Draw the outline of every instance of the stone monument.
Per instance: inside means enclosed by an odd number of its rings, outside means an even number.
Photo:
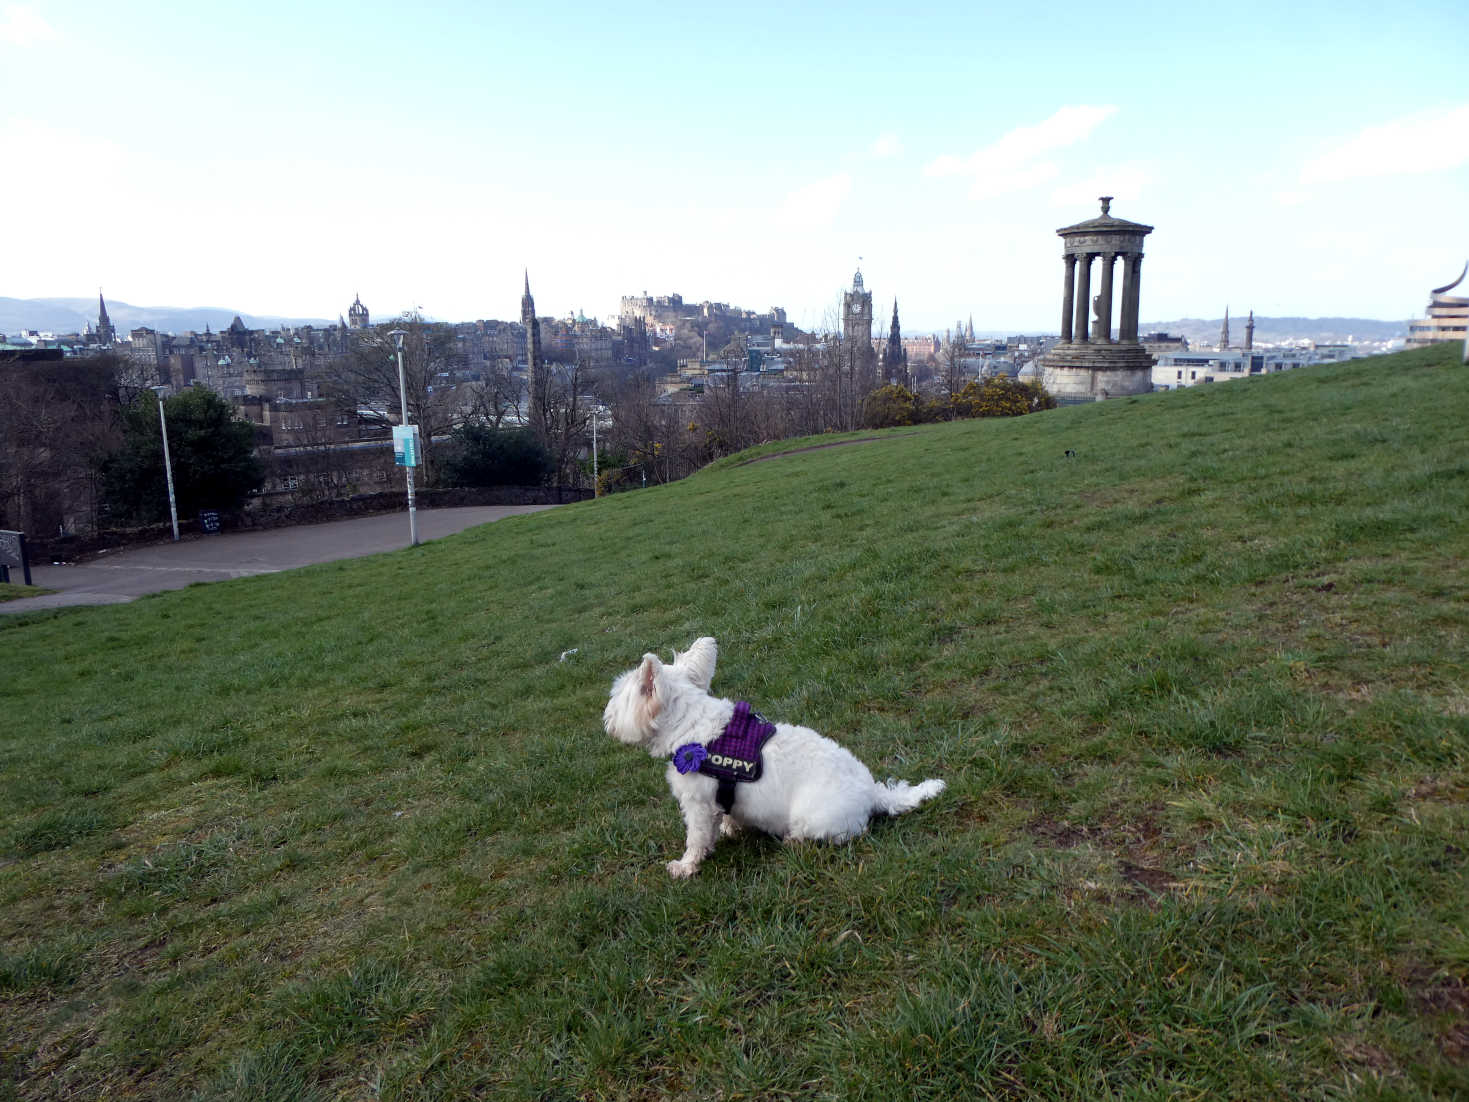
[[[1154,359],[1138,341],[1139,293],[1143,238],[1154,228],[1110,216],[1110,196],[1101,197],[1101,216],[1057,230],[1063,241],[1065,272],[1060,342],[1041,358],[1043,384],[1060,405],[1149,392]],[[1117,260],[1122,259],[1123,283],[1115,339],[1113,335],[1114,275]],[[1094,260],[1101,260],[1100,294],[1091,295],[1091,272]]]

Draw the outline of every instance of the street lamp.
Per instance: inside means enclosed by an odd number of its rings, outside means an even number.
[[[178,542],[180,537],[178,523],[174,483],[171,466],[171,460],[166,427],[166,418],[164,404],[164,394],[166,387],[159,385],[150,388],[157,396],[163,450],[171,520],[173,541]]]
[[[416,519],[416,510],[414,476],[414,467],[417,461],[416,449],[412,448],[412,434],[404,441],[406,485],[410,528],[411,544],[416,547],[419,543]],[[409,428],[406,383],[403,360],[403,342],[407,332],[396,328],[388,334],[395,341],[399,382],[401,411],[400,426],[405,430]]]

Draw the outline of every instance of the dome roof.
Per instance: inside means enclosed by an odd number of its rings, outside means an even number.
[[[1469,274],[1469,260],[1466,263],[1458,278],[1449,284],[1441,287],[1435,288],[1431,291],[1431,295],[1436,295],[1443,294],[1453,289],[1464,281],[1466,274]]]
[[[1101,214],[1097,217],[1057,230],[1059,235],[1106,232],[1117,233],[1139,233],[1145,235],[1152,232],[1154,227],[1116,218],[1110,215],[1111,196],[1101,197]]]

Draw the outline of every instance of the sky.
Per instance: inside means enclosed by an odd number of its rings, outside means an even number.
[[[1053,332],[1059,329],[1063,272],[1058,228],[1095,216],[1105,193],[1116,217],[1152,225],[1142,271],[1142,321],[1218,315],[1420,317],[1431,288],[1453,280],[1469,257],[1469,3],[1450,2],[1054,3],[673,3],[315,2],[191,3],[0,0],[0,296],[107,296],[140,306],[222,306],[260,316],[337,318],[358,293],[377,319],[415,308],[436,319],[517,318],[525,269],[541,316],[580,312],[610,321],[623,294],[674,294],[762,310],[781,305],[802,328],[829,329],[859,263],[883,328],[896,298],[905,333],[940,331],[962,319],[982,331]]]

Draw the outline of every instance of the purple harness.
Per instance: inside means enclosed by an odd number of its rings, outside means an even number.
[[[732,810],[736,783],[757,781],[763,773],[762,750],[765,743],[776,731],[775,725],[768,722],[745,701],[738,701],[735,706],[733,716],[720,735],[706,746],[699,743],[686,743],[675,750],[671,760],[680,774],[697,771],[718,780],[717,801],[726,813]]]

